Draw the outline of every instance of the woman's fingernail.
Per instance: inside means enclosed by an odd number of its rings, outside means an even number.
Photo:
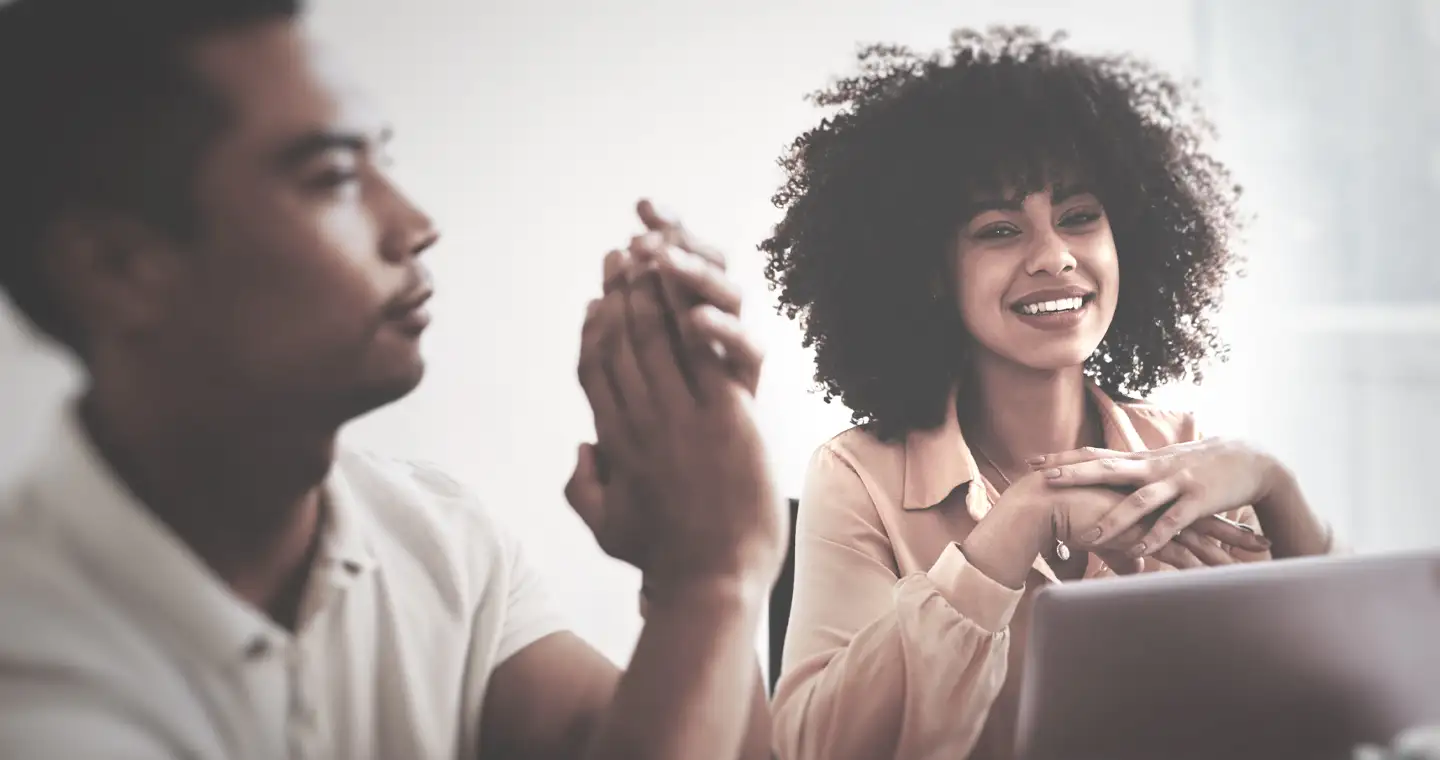
[[[1257,543],[1261,546],[1263,550],[1268,550],[1272,545],[1272,541],[1265,537],[1257,535]]]
[[[1031,466],[1037,466],[1043,464],[1047,458],[1043,455],[1039,455],[1030,458],[1026,460],[1026,463]]]
[[[1142,542],[1135,545],[1129,550],[1128,555],[1133,558],[1138,558],[1144,555],[1147,546]]]
[[[1062,476],[1062,470],[1058,468],[1052,468],[1044,471],[1044,476],[1048,479],[1056,479]]]
[[[1081,538],[1083,542],[1093,544],[1099,540],[1103,533],[1103,528],[1099,526],[1096,526],[1085,533]]]

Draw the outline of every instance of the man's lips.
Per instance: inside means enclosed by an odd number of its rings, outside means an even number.
[[[386,321],[403,332],[417,336],[427,328],[431,321],[431,315],[427,305],[433,295],[433,288],[427,278],[422,280],[403,295],[393,301],[385,311]]]
[[[433,288],[427,285],[408,295],[396,301],[387,311],[387,316],[398,318],[419,310],[424,307],[434,294]]]
[[[405,288],[392,298],[385,308],[385,315],[390,318],[397,319],[421,310],[434,294],[434,285],[429,271],[423,267],[417,266],[409,272]]]

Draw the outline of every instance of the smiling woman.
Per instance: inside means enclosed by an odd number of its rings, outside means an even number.
[[[1142,571],[1188,568],[1326,551],[1329,541],[1285,468],[1254,447],[1221,441],[1186,446],[1200,438],[1194,418],[1133,399],[1181,377],[1195,378],[1221,345],[1211,320],[1232,262],[1237,192],[1206,148],[1208,125],[1174,81],[1133,57],[1085,57],[1024,28],[956,33],[951,49],[926,57],[892,45],[863,50],[861,71],[813,97],[838,111],[798,139],[782,162],[789,179],[774,199],[785,215],[762,247],[784,311],[801,322],[826,396],[844,401],[860,425],[822,444],[811,459],[797,517],[793,601],[774,706],[777,749],[782,758],[1011,757],[1021,669],[1033,594],[1046,584]]]
[[[896,46],[874,46],[862,52],[863,71],[811,96],[813,102],[839,111],[797,139],[782,161],[789,178],[773,199],[786,214],[761,247],[770,256],[767,271],[785,312],[803,323],[806,344],[816,350],[817,378],[830,398],[841,401],[883,438],[941,423],[946,392],[965,364],[970,344],[953,308],[957,290],[936,287],[956,266],[957,229],[985,227],[988,249],[1024,236],[1019,224],[995,224],[999,216],[1021,214],[1023,199],[1059,180],[1082,180],[1087,187],[1064,187],[1044,208],[1068,214],[1060,233],[1103,212],[1128,284],[1115,298],[1115,320],[1085,369],[1106,391],[1144,395],[1168,380],[1200,376],[1202,362],[1221,346],[1210,319],[1220,302],[1220,289],[1235,261],[1230,242],[1238,227],[1237,192],[1224,168],[1205,149],[1211,128],[1181,88],[1161,72],[1127,57],[1096,59],[1077,56],[1023,29],[989,35],[960,31],[951,50],[927,57]]]

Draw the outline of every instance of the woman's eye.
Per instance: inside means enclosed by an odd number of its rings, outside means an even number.
[[[1061,221],[1061,226],[1071,227],[1082,226],[1098,221],[1102,215],[1099,211],[1077,211],[1063,217]]]
[[[1019,230],[1012,225],[1004,224],[1000,224],[983,228],[975,234],[976,239],[987,240],[1005,239],[1019,235]]]

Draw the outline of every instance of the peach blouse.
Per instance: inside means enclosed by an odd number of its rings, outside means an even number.
[[[1006,588],[969,565],[958,546],[999,497],[980,473],[962,435],[952,404],[945,424],[887,443],[856,427],[821,445],[809,463],[796,526],[794,593],[780,676],[773,702],[775,751],[782,760],[851,760],[945,758],[1003,759],[1012,756],[1021,667],[1033,595],[1046,583],[1060,582],[1043,558],[1038,558],[1023,589]],[[1117,402],[1092,384],[1091,390],[1102,415],[1106,447],[1124,452],[1151,449],[1199,438],[1193,416],[1138,402]],[[1086,579],[1114,575],[1104,563],[1091,554]],[[1252,508],[1246,506],[1225,516],[1259,528]],[[1174,569],[1147,557],[1145,571]]]

